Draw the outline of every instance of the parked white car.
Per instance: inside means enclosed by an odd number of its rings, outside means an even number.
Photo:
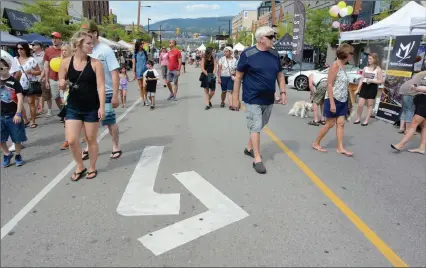
[[[295,88],[299,91],[304,91],[309,90],[309,84],[308,77],[314,72],[316,77],[317,75],[322,78],[326,78],[328,75],[329,68],[320,71],[319,70],[315,70],[299,71],[295,73],[288,77],[288,85]],[[361,76],[361,69],[353,65],[345,65],[345,69],[350,79],[350,82],[357,83],[358,80]]]

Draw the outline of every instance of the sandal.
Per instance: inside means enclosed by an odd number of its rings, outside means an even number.
[[[72,176],[71,178],[71,181],[76,182],[82,178],[85,174],[87,172],[87,168],[84,168],[82,171],[77,173],[78,172],[74,172],[73,174],[74,178],[74,180]]]
[[[113,159],[117,159],[121,157],[122,153],[122,152],[120,149],[119,151],[115,151],[114,153],[114,150],[111,154],[110,158]],[[117,154],[119,155],[114,157],[114,155],[117,155]]]
[[[307,125],[318,126],[320,125],[319,122],[311,121],[307,123],[309,124]]]
[[[86,179],[93,179],[97,177],[97,175],[98,171],[96,169],[95,171],[89,172],[86,174]],[[90,175],[94,174],[94,176],[90,176]]]
[[[360,124],[360,121],[354,121],[353,124]]]
[[[30,125],[29,128],[37,128],[38,125],[35,123],[34,123]]]
[[[89,159],[89,152],[87,151],[83,151],[82,159],[83,161]]]
[[[30,123],[29,121],[26,123],[24,123],[25,128],[27,128]]]
[[[323,120],[321,121],[320,122],[321,125],[325,125],[326,123],[327,122]]]

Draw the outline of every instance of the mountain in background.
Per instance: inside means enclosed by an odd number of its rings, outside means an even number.
[[[175,34],[176,28],[180,28],[180,32],[185,35],[190,34],[199,33],[200,35],[204,34],[206,35],[217,34],[220,26],[221,28],[221,32],[225,31],[228,32],[229,26],[229,20],[231,20],[231,31],[232,29],[232,16],[224,16],[222,17],[186,18],[169,19],[150,24],[149,29],[152,30],[159,30],[161,25],[161,30],[170,30],[170,34]],[[147,30],[147,24],[143,27]]]

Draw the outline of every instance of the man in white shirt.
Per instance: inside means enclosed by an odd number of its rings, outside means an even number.
[[[187,54],[184,49],[183,49],[181,53],[182,59],[182,64],[184,71],[185,74],[186,72],[186,68],[185,68],[187,56]]]

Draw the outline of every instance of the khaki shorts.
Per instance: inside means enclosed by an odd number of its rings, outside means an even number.
[[[56,100],[56,99],[60,99],[61,97],[58,84],[58,81],[57,81],[50,79],[49,78],[50,83],[51,97]]]

